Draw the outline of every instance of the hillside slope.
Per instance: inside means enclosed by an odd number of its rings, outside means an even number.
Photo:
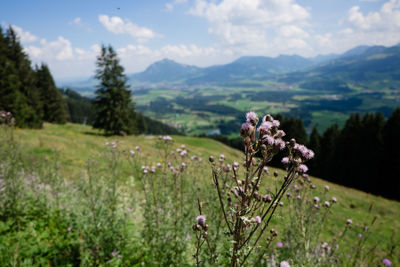
[[[27,155],[43,158],[57,156],[60,163],[62,175],[74,179],[78,173],[84,169],[86,161],[105,150],[105,142],[118,140],[118,146],[126,151],[139,145],[143,157],[149,158],[149,164],[157,162],[160,156],[159,152],[154,145],[158,137],[150,136],[103,137],[89,127],[75,124],[59,125],[45,124],[43,130],[16,129],[15,138]],[[335,229],[341,226],[347,218],[352,218],[357,225],[368,223],[376,215],[378,219],[370,238],[372,242],[377,242],[381,250],[388,244],[393,230],[400,228],[400,202],[392,201],[356,190],[333,184],[317,178],[312,178],[313,183],[317,186],[315,194],[324,195],[324,186],[329,184],[330,190],[329,195],[337,197],[338,203],[327,226],[331,229]],[[231,148],[211,139],[180,136],[173,136],[175,149],[184,144],[191,155],[197,155],[203,158],[204,166],[201,170],[204,174],[205,185],[211,183],[211,173],[208,169],[207,159],[211,155],[218,157],[222,152],[230,164],[234,161],[242,162],[242,152]],[[284,170],[269,168],[271,173],[277,171],[282,175]],[[266,186],[270,183],[267,179]]]

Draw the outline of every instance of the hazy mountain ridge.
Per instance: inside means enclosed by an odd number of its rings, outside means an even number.
[[[218,84],[243,80],[276,80],[290,84],[306,81],[312,79],[337,80],[347,82],[359,82],[386,79],[400,80],[400,45],[390,47],[378,46],[364,46],[354,47],[342,54],[319,55],[312,58],[306,58],[296,55],[281,55],[275,58],[262,56],[244,56],[228,64],[218,65],[203,68],[192,65],[182,64],[170,59],[164,59],[156,62],[147,67],[145,71],[127,75],[133,87],[139,86],[167,84],[172,85]],[[83,81],[64,83],[63,85],[80,91],[88,89],[97,85],[93,76]]]

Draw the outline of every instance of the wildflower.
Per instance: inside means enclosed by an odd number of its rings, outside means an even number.
[[[279,205],[282,206],[285,204],[281,201],[280,203],[279,201]]]
[[[114,257],[118,256],[120,252],[116,250],[115,250],[111,253],[113,257]]]
[[[233,166],[237,168],[238,166],[239,168],[239,163],[238,162],[234,162],[233,165]]]
[[[169,136],[164,136],[163,139],[165,142],[171,142],[174,140]]]
[[[347,219],[346,224],[348,225],[352,224],[352,219]]]
[[[383,264],[386,266],[391,266],[392,264],[392,262],[388,259],[386,258],[382,260]]]
[[[284,137],[286,134],[283,130],[278,130],[276,134],[275,133],[275,137],[280,138]]]
[[[283,261],[280,263],[280,267],[290,267],[290,265],[287,261]]]
[[[266,174],[270,174],[269,173],[268,167],[264,166],[263,169],[263,170]]]
[[[131,157],[132,156],[136,155],[135,154],[135,151],[134,150],[130,150]]]
[[[209,160],[211,163],[214,162],[214,157],[213,156],[209,156]]]
[[[261,223],[261,217],[260,216],[256,216],[255,218],[255,222],[259,224]]]
[[[163,165],[161,163],[157,163],[156,165],[157,167],[161,167]]]
[[[252,112],[248,112],[246,115],[246,121],[251,123],[254,126],[256,126],[258,122],[259,119],[258,118],[256,114],[257,113]]]
[[[318,208],[319,210],[320,206],[319,204],[315,204],[314,206],[317,210]]]
[[[301,200],[301,196],[299,195],[298,194],[296,198],[298,199],[296,200]]]
[[[196,221],[199,225],[204,226],[206,219],[207,218],[203,215],[200,215],[196,217]]]
[[[138,152],[140,150],[140,146],[136,146],[135,148]]]
[[[359,232],[358,236],[360,239],[364,236],[360,233]]]
[[[182,149],[185,149],[186,147],[183,143],[181,146]]]
[[[289,243],[287,243],[284,245],[288,248],[290,248],[290,247]]]
[[[105,142],[105,145],[108,146],[109,144],[109,142]]]
[[[267,136],[264,136],[262,140],[263,140],[263,143],[265,143],[271,146],[275,143],[275,139],[271,136],[269,135],[265,135]]]
[[[287,157],[283,157],[285,158],[282,158],[281,162],[285,165],[287,165],[289,162],[289,158]]]
[[[336,197],[332,197],[331,201],[334,203],[338,202],[337,201]]]
[[[321,248],[326,249],[328,247],[328,243],[324,242],[321,244]]]
[[[283,247],[283,243],[281,242],[277,242],[277,247],[282,248]]]
[[[308,167],[306,165],[302,164],[300,164],[298,168],[298,172],[301,173],[306,173],[308,171]]]
[[[287,192],[286,196],[287,194],[287,198],[288,198],[292,195],[291,194],[290,192]]]
[[[282,150],[285,148],[285,143],[282,139],[278,138],[279,139],[275,139],[275,141],[274,145],[277,149]]]
[[[272,198],[270,194],[267,194],[263,196],[263,200],[264,202],[268,202],[268,203],[272,201]]]
[[[273,126],[274,125],[270,122],[268,121],[264,122],[263,122],[258,129],[257,129],[261,136],[263,136],[268,133]]]
[[[247,122],[245,123],[243,123],[240,130],[240,135],[244,138],[251,136],[254,131],[254,127],[250,124],[252,123]]]
[[[316,203],[318,203],[320,199],[319,200],[319,196],[318,198],[317,196],[313,198],[313,201]]]
[[[327,201],[325,201],[324,204],[325,207],[329,208],[330,207],[330,203]]]
[[[280,124],[279,120],[274,120],[273,119],[272,124],[274,127],[279,127],[280,125]]]
[[[328,192],[329,190],[329,186],[327,185],[326,184],[324,188],[326,189],[324,190]]]
[[[68,233],[69,232],[73,229],[73,226],[70,225],[67,229]]]

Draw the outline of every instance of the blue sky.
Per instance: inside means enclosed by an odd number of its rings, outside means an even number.
[[[34,63],[45,62],[49,65],[54,76],[58,81],[88,77],[94,73],[96,56],[102,44],[111,44],[117,51],[125,68],[127,73],[142,71],[152,62],[165,58],[169,58],[181,63],[203,66],[227,63],[243,55],[276,56],[280,54],[298,54],[309,58],[318,54],[340,53],[358,45],[380,45],[391,46],[400,42],[400,0],[163,0],[125,0],[110,0],[106,1],[92,0],[79,1],[53,0],[40,1],[24,0],[2,0],[0,12],[0,22],[3,28],[13,25],[19,35],[24,48]]]

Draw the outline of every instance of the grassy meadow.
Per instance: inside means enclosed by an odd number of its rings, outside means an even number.
[[[126,188],[127,194],[121,204],[132,201],[132,212],[127,214],[125,218],[132,235],[131,243],[138,245],[132,249],[136,252],[135,260],[130,263],[110,260],[106,265],[133,265],[151,261],[151,257],[144,256],[140,245],[146,237],[146,223],[149,219],[144,211],[152,208],[142,204],[150,201],[141,187],[152,186],[153,190],[163,190],[156,184],[146,184],[142,181],[147,178],[140,172],[140,165],[154,165],[158,162],[166,165],[162,150],[156,144],[159,136],[142,136],[106,137],[90,127],[76,124],[57,125],[45,123],[43,130],[17,129],[12,133],[26,165],[44,162],[45,165],[57,160],[57,171],[63,181],[77,183],[81,180],[88,179],[88,161],[100,157],[107,148],[104,143],[116,142],[120,155],[117,173],[123,187],[126,181],[134,181]],[[338,203],[332,206],[328,219],[321,228],[321,238],[327,242],[340,231],[344,229],[347,219],[352,219],[353,223],[351,229],[344,238],[340,246],[350,259],[360,239],[359,234],[364,232],[363,228],[376,218],[376,223],[369,229],[368,239],[362,245],[367,255],[371,251],[369,256],[379,263],[393,250],[391,260],[395,266],[400,263],[398,246],[400,223],[400,203],[327,182],[315,177],[311,177],[311,183],[315,185],[317,189],[309,191],[309,198],[316,196],[321,198],[329,199],[333,196],[337,198]],[[195,216],[197,206],[196,201],[197,197],[202,198],[216,194],[212,182],[211,168],[207,159],[212,154],[216,159],[221,154],[225,154],[225,163],[243,162],[243,153],[210,139],[179,136],[172,136],[174,143],[168,148],[172,151],[185,147],[190,156],[194,155],[203,159],[196,164],[188,162],[188,167],[185,179],[195,187],[181,208],[187,208],[191,216]],[[277,229],[279,233],[284,231],[290,210],[289,201],[285,196],[283,206],[279,208],[271,223],[273,228]],[[272,188],[276,182],[284,176],[284,170],[269,168],[269,174],[263,181],[260,188]],[[187,245],[182,257],[177,259],[189,266],[194,264],[192,254],[195,249],[195,243],[192,239]],[[14,260],[22,265],[24,254],[18,252],[18,246],[11,246]],[[107,171],[107,163],[97,160],[98,175],[102,175],[101,170]],[[194,217],[188,216],[182,223],[190,228],[194,221]],[[129,153],[133,149],[136,153],[135,166],[131,164]],[[76,238],[80,240],[81,248],[84,241],[83,234],[78,232]],[[7,262],[7,256],[1,255],[2,263]],[[40,245],[51,247],[51,241]],[[1,247],[0,253],[4,253],[8,249]],[[275,171],[279,174],[276,179],[272,175]],[[328,192],[323,188],[327,185],[330,187]],[[4,232],[6,228],[3,224],[0,230]],[[91,264],[102,265],[98,257],[99,262]],[[211,226],[213,218],[208,219]],[[24,242],[21,238],[16,244]],[[157,243],[152,249],[157,250]],[[350,260],[345,265],[352,265]],[[274,243],[280,239],[279,234]],[[136,150],[136,146],[140,146],[140,150]],[[40,239],[37,235],[33,240]],[[208,202],[205,198],[201,202]],[[159,263],[165,265],[172,263]],[[181,192],[183,197],[186,192]],[[363,238],[368,236],[363,233]],[[189,237],[188,232],[184,235]]]

